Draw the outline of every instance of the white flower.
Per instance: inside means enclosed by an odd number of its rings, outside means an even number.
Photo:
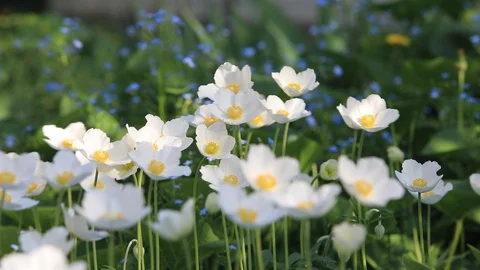
[[[219,89],[227,89],[236,94],[239,93],[250,90],[254,84],[251,80],[251,71],[248,65],[244,66],[241,71],[237,66],[227,62],[218,67],[214,75],[214,82],[207,85],[203,85],[199,87],[198,94],[199,98],[208,98],[215,101],[215,97]]]
[[[320,175],[322,179],[327,180],[338,180],[339,176],[338,175],[338,164],[337,160],[333,159],[329,159],[321,164],[320,169]]]
[[[344,262],[349,261],[350,255],[359,249],[365,241],[367,233],[366,229],[363,225],[359,224],[351,224],[347,222],[344,222],[334,226],[332,230],[332,237],[333,245],[336,250],[338,254],[340,259]]]
[[[29,231],[21,231],[19,239],[20,247],[22,251],[28,253],[37,249],[44,245],[50,245],[56,247],[62,251],[66,255],[71,251],[74,245],[74,241],[67,239],[69,234],[68,230],[64,227],[53,227],[42,235],[38,232],[33,230]]]
[[[180,166],[181,152],[179,148],[167,146],[156,152],[149,143],[139,143],[134,151],[130,152],[129,155],[134,162],[153,180],[164,180],[172,177],[187,176],[191,174],[191,169],[187,166]]]
[[[148,223],[151,229],[156,233],[166,240],[171,241],[177,241],[185,237],[190,234],[193,229],[194,224],[195,220],[195,208],[194,199],[190,198],[189,200],[185,202],[180,211],[168,210],[160,210],[157,217],[158,222],[150,222]]]
[[[4,256],[0,262],[0,269],[5,270],[86,270],[87,266],[85,262],[76,262],[69,265],[68,261],[64,253],[57,248],[49,245],[45,245],[28,254],[14,253]]]
[[[53,148],[57,150],[76,150],[73,144],[75,140],[81,140],[83,137],[86,131],[85,125],[80,122],[70,123],[65,129],[58,127],[54,125],[46,125],[42,127],[43,135],[46,137],[45,142]]]
[[[239,158],[233,155],[228,158],[221,159],[219,166],[210,165],[202,166],[200,172],[202,175],[202,179],[207,182],[210,183],[209,187],[217,191],[222,184],[228,184],[233,186],[244,187],[248,186],[248,183],[245,178],[243,174]]]
[[[285,123],[292,122],[301,118],[311,115],[309,111],[305,110],[306,105],[303,100],[298,98],[294,98],[289,100],[284,103],[279,97],[274,95],[267,96],[266,104],[267,108],[271,111],[271,116],[276,122],[281,123]]]
[[[201,125],[197,126],[196,131],[196,143],[199,150],[203,156],[219,159],[230,156],[230,153],[233,149],[235,145],[235,139],[231,136],[229,136],[226,127],[224,123],[218,122],[207,127],[206,125]]]
[[[266,126],[268,126],[274,123],[274,121],[271,115],[269,110],[265,110],[259,114],[254,118],[250,121],[248,123],[249,127],[254,129],[259,128]]]
[[[246,228],[260,228],[272,223],[285,216],[285,211],[275,207],[273,203],[265,193],[261,192],[255,192],[249,195],[242,189],[237,187],[233,187],[229,185],[221,185],[219,192],[219,205],[223,212],[234,222],[240,226]]]
[[[298,160],[288,157],[282,157],[276,158],[270,148],[265,145],[252,145],[248,153],[246,160],[241,160],[242,169],[247,180],[253,189],[268,192],[276,192],[285,189],[294,178],[295,177],[300,174],[300,168]]]
[[[205,207],[207,210],[209,214],[214,214],[221,210],[218,202],[218,195],[216,192],[212,192],[208,194],[205,201]]]
[[[40,179],[39,180],[35,180],[29,185],[28,186],[25,191],[26,192],[25,196],[30,197],[32,197],[40,195],[44,190],[47,184],[47,181]]]
[[[402,150],[396,146],[389,146],[387,149],[387,153],[389,160],[391,160],[393,162],[403,162],[405,157],[405,156]]]
[[[36,206],[39,202],[40,201],[33,200],[26,197],[27,196],[24,190],[0,190],[0,199],[1,199],[3,195],[3,208],[4,210],[15,211],[19,211],[30,208]]]
[[[190,117],[189,122],[195,127],[201,124],[203,124],[207,126],[209,126],[221,120],[212,113],[212,107],[213,107],[217,106],[213,104],[209,104],[207,105],[202,105],[197,108],[194,115]]]
[[[431,205],[436,203],[442,199],[449,191],[453,190],[453,185],[450,183],[446,183],[442,180],[439,180],[439,181],[432,190],[427,192],[421,193],[421,202],[427,204]],[[416,192],[409,191],[417,200],[418,198],[418,193]]]
[[[61,207],[63,212],[65,225],[68,231],[72,234],[76,236],[80,239],[84,241],[97,241],[108,237],[108,232],[102,231],[89,230],[87,223],[87,221],[84,217],[80,215],[76,215],[73,209],[66,209],[62,203]]]
[[[130,184],[126,184],[123,188],[118,188],[114,187],[106,189],[94,189],[87,192],[83,198],[81,207],[77,205],[75,209],[78,213],[85,217],[89,223],[96,228],[108,230],[122,230],[131,227],[144,218],[152,210],[148,205],[146,208],[142,189],[137,188]]]
[[[18,155],[6,154],[0,151],[0,189],[24,189],[28,187],[34,180],[38,178],[35,174],[36,169],[38,160],[38,153],[33,153]]]
[[[33,153],[26,154],[22,154],[22,156],[25,155],[30,155],[35,156],[36,160],[36,167],[34,173],[34,177],[31,183],[26,187],[25,192],[25,196],[30,197],[36,196],[42,193],[47,183],[45,180],[41,179],[43,177],[44,171],[44,166],[45,162],[43,162],[40,158],[39,154],[36,152],[31,152]],[[15,153],[8,153],[7,156],[11,157],[9,158],[15,159],[21,156]]]
[[[98,174],[96,186],[94,188],[95,180],[95,171],[94,173],[90,175],[84,180],[80,183],[81,187],[86,191],[88,191],[96,188],[97,189],[119,188],[121,188],[121,184],[120,184],[113,178],[106,174],[99,172]]]
[[[297,219],[314,218],[319,218],[326,214],[336,203],[338,194],[341,192],[341,187],[336,184],[329,184],[321,186],[317,191],[307,182],[303,181],[293,181],[284,192],[275,194],[273,197],[277,204],[287,211],[288,215]]]
[[[384,160],[376,157],[371,157],[361,158],[356,164],[346,156],[340,156],[338,163],[338,167],[340,179],[345,189],[350,195],[354,197],[363,205],[371,207],[384,207],[390,200],[399,199],[403,197],[405,190],[395,179],[390,178],[388,166],[385,164]]]
[[[119,180],[123,180],[129,177],[137,172],[138,166],[130,159],[128,159],[129,162],[124,164],[116,165],[108,167],[99,167],[99,171],[108,175],[113,178]],[[127,134],[121,139],[120,143],[123,143],[127,152],[133,151],[135,148],[135,143],[131,137]]]
[[[311,91],[316,88],[319,84],[316,80],[315,72],[311,69],[307,69],[297,74],[294,69],[288,66],[284,66],[279,72],[272,72],[272,77],[283,91],[290,97],[297,97]]]
[[[365,99],[359,101],[354,98],[350,97],[347,100],[347,107],[340,104],[337,108],[347,126],[354,129],[362,129],[368,132],[376,132],[385,129],[399,118],[399,114],[398,110],[392,109],[387,109],[385,100],[378,95],[372,94]]]
[[[480,195],[480,173],[474,173],[469,177],[469,181],[472,188],[474,192]]]
[[[412,159],[407,159],[402,164],[402,172],[394,171],[398,179],[409,191],[422,193],[430,191],[434,188],[444,175],[437,176],[437,172],[442,168],[437,162],[428,161],[423,164],[421,164],[416,161]]]
[[[44,168],[44,177],[49,183],[51,185],[58,188],[65,188],[73,186],[79,183],[85,179],[95,171],[95,163],[90,163],[83,165],[78,160],[73,152],[64,150],[62,150],[57,152],[53,159],[53,163],[45,163]]]
[[[227,124],[234,125],[238,125],[249,122],[265,110],[265,105],[260,101],[259,94],[253,90],[246,91],[236,94],[233,93],[225,89],[220,89],[215,97],[215,101],[210,109],[213,114]]]

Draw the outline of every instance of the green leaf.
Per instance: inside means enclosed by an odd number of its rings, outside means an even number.
[[[2,226],[4,227],[0,227],[0,244],[1,242],[0,249],[0,254],[5,254],[9,253],[13,251],[11,245],[14,244],[18,244],[18,239],[20,231],[19,228],[15,227],[7,226]]]
[[[88,115],[87,124],[92,127],[100,129],[106,133],[113,138],[117,139],[120,135],[119,129],[120,127],[119,123],[116,118],[112,116],[112,115],[105,111],[101,111],[99,112],[93,112]]]
[[[274,39],[278,48],[278,53],[282,59],[282,62],[287,65],[294,66],[297,61],[299,57],[298,53],[294,45],[290,40],[286,34],[276,23],[272,21],[268,21],[266,25],[267,30]]]
[[[407,270],[431,270],[431,268],[430,267],[426,265],[416,261],[406,256],[404,256],[403,259],[403,263]]]
[[[464,180],[457,180],[453,181],[447,181],[453,184],[453,190],[447,193],[435,206],[437,208],[441,211],[449,215],[458,219],[464,217],[474,209],[480,207],[480,197],[472,190],[470,185],[468,181]]]
[[[59,110],[59,115],[61,116],[65,116],[70,114],[74,112],[76,109],[77,108],[74,100],[67,95],[63,95],[60,101]]]
[[[457,130],[453,129],[444,130],[439,132],[433,136],[422,151],[422,155],[434,155],[447,153],[460,150],[466,147],[466,144],[464,138]]]
[[[467,244],[468,247],[476,259],[478,263],[479,261],[480,263],[480,250],[479,250],[473,246],[469,244]]]

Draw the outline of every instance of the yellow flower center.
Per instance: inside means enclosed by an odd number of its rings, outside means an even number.
[[[433,191],[427,191],[429,192],[422,193],[423,198],[429,197],[435,194]]]
[[[256,126],[260,126],[264,124],[264,120],[262,115],[258,115],[258,116],[251,120],[251,124],[255,125]]]
[[[290,113],[286,110],[280,109],[282,110],[279,110],[275,113],[278,114],[282,115],[288,118],[289,114]]]
[[[368,182],[364,180],[359,180],[355,182],[354,186],[358,193],[364,197],[369,197],[371,194],[373,190],[373,185]]]
[[[133,162],[128,162],[130,163],[122,164],[121,166],[123,170],[128,171],[135,167],[135,163]]]
[[[109,159],[109,155],[107,151],[102,150],[98,150],[96,151],[95,151],[93,156],[94,156],[95,161],[102,163],[104,163]]]
[[[240,208],[237,213],[241,220],[246,223],[253,223],[257,220],[258,214],[256,211],[250,208]]]
[[[265,191],[269,191],[273,190],[276,186],[277,184],[277,180],[273,175],[269,174],[262,174],[257,177],[257,184],[261,189]]]
[[[204,124],[208,126],[209,126],[219,121],[219,118],[215,117],[208,117],[204,119]]]
[[[415,178],[413,182],[413,186],[417,188],[423,188],[427,186],[427,181],[425,179],[421,178]]]
[[[15,182],[16,178],[15,174],[8,172],[1,172],[0,175],[0,184],[14,184]]]
[[[306,201],[298,203],[296,208],[300,210],[306,211],[310,209],[314,206],[314,202],[310,200],[308,201]]]
[[[4,191],[0,190],[0,200],[1,200],[3,196],[3,201],[7,203],[11,203],[12,201],[12,197],[7,193],[5,192],[4,194]]]
[[[230,184],[230,185],[234,186],[238,184],[239,180],[237,176],[232,174],[230,175],[228,175],[223,178],[224,183]]]
[[[289,82],[288,87],[296,90],[299,91],[301,90],[301,86],[299,84],[295,83],[290,83]]]
[[[104,219],[111,220],[124,220],[125,218],[125,217],[122,213],[118,212],[109,212],[111,213],[106,213],[102,216]]]
[[[153,174],[158,175],[162,174],[165,169],[165,164],[162,162],[158,160],[154,160],[150,161],[148,168]]]
[[[152,147],[155,151],[158,151],[159,150],[159,146],[155,143],[154,144],[153,142]]]
[[[389,34],[386,39],[386,42],[391,45],[395,45],[402,46],[406,47],[410,45],[410,41],[411,42],[409,38],[403,35],[394,33],[395,34]]]
[[[241,118],[243,114],[243,110],[240,106],[236,105],[231,105],[227,110],[227,116],[228,118],[233,120],[237,120]]]
[[[92,183],[92,188],[100,189],[100,190],[105,188],[105,185],[99,180],[98,179],[95,187],[95,183]]]
[[[62,146],[69,149],[73,149],[73,140],[71,139],[66,139],[61,142]]]
[[[239,92],[239,88],[240,88],[239,84],[233,83],[229,84],[227,84],[226,87],[228,89],[234,93],[237,94]]]
[[[37,189],[38,185],[39,186],[37,182],[35,182],[31,184],[27,187],[27,194],[30,194]]]
[[[369,114],[362,116],[360,119],[360,124],[365,127],[368,128],[372,128],[374,125],[376,121],[376,117],[374,115]]]
[[[57,174],[56,179],[57,183],[62,184],[60,185],[65,185],[69,183],[73,176],[73,173],[70,171],[66,171],[60,174]]]
[[[220,148],[218,144],[214,142],[209,142],[204,148],[205,153],[209,155],[214,155],[218,153],[219,149]]]

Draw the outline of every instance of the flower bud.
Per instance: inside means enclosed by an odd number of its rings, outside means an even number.
[[[405,157],[405,155],[401,149],[396,146],[391,146],[387,148],[387,154],[389,159],[394,162],[403,162]]]
[[[381,223],[381,221],[379,221],[377,225],[374,229],[376,235],[378,240],[382,239],[383,236],[385,232],[385,228],[384,227]]]
[[[137,243],[133,248],[133,253],[136,259],[138,260],[139,256],[139,249]],[[141,255],[143,259],[145,252],[145,250],[142,246],[142,253]]]
[[[336,180],[340,177],[338,175],[338,171],[337,166],[338,168],[337,160],[333,159],[330,159],[325,162],[321,164],[320,171],[320,175],[322,179],[327,180]]]
[[[209,214],[213,214],[217,213],[220,209],[218,202],[218,194],[214,192],[211,192],[207,197],[205,203],[205,208],[207,208]]]

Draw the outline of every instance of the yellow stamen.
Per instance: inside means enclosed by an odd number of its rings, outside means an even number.
[[[60,174],[57,174],[56,179],[57,183],[64,185],[68,184],[73,177],[73,173],[70,171],[66,171]]]
[[[204,124],[208,126],[209,126],[219,121],[219,118],[215,117],[208,117],[204,119]]]
[[[373,190],[373,185],[368,182],[364,180],[359,180],[355,182],[354,186],[358,193],[364,197],[369,197],[371,194]]]
[[[232,174],[230,175],[226,175],[223,179],[224,183],[230,184],[230,185],[234,186],[238,184],[239,180],[237,176]]]
[[[107,151],[102,150],[98,150],[94,152],[94,158],[97,162],[104,163],[109,159],[109,155]]]
[[[121,166],[123,170],[128,171],[134,168],[135,167],[135,163],[133,162],[128,162],[130,163],[122,164]]]
[[[426,187],[428,183],[427,182],[425,179],[421,178],[415,178],[413,182],[413,186],[417,188],[422,188]]]
[[[158,175],[162,174],[165,169],[165,164],[162,162],[158,160],[153,160],[149,162],[148,170],[152,172],[153,174]]]
[[[154,144],[153,142],[152,147],[155,151],[158,151],[159,150],[159,146],[155,143]]]
[[[261,114],[259,115],[253,119],[251,120],[251,124],[255,126],[260,126],[264,124],[264,119],[262,115]]]
[[[301,90],[301,86],[299,84],[295,83],[290,83],[289,82],[288,87],[295,89],[295,90],[299,91]]]
[[[257,184],[262,190],[267,191],[269,191],[274,190],[277,184],[277,180],[273,175],[269,174],[262,174],[257,177]]]
[[[66,139],[61,142],[62,146],[69,149],[73,149],[73,140],[71,139]]]
[[[258,214],[256,211],[250,208],[240,208],[237,213],[241,220],[246,223],[253,223],[257,220]]]
[[[405,47],[409,46],[411,41],[410,40],[409,38],[403,35],[396,33],[391,34],[387,35],[386,40],[386,41],[389,45],[396,46],[401,46]]]
[[[105,213],[103,216],[104,219],[111,220],[124,220],[125,218],[125,217],[122,213],[118,212],[113,212],[109,213]]]
[[[429,197],[433,195],[434,195],[436,194],[432,191],[427,191],[429,192],[422,193],[423,198]]]
[[[218,153],[219,149],[220,148],[218,144],[214,142],[209,142],[204,148],[205,153],[209,155],[214,155]]]
[[[227,88],[233,92],[233,93],[237,94],[239,92],[239,88],[240,88],[239,84],[233,83],[229,84],[227,84],[226,87]]]
[[[237,120],[241,118],[243,114],[243,108],[237,105],[231,105],[227,110],[227,116],[228,118],[233,120]]]
[[[35,182],[31,184],[27,187],[27,194],[31,194],[32,192],[36,190],[39,185],[37,182]]]
[[[0,184],[14,184],[16,179],[16,175],[10,172],[1,172],[0,175]]]
[[[92,183],[92,188],[100,189],[100,190],[105,188],[105,185],[99,180],[98,179],[95,187],[94,184],[96,183]]]
[[[9,194],[2,190],[0,190],[0,200],[3,196],[3,201],[7,203],[11,203],[12,202],[12,198]]]
[[[286,110],[281,109],[283,110],[279,110],[275,113],[278,114],[279,114],[284,116],[288,118],[289,114],[290,113]]]
[[[314,206],[314,202],[310,200],[308,201],[301,202],[297,204],[297,209],[301,210],[306,211],[310,209]]]
[[[360,119],[360,124],[365,127],[368,128],[372,128],[374,125],[376,121],[376,117],[374,115],[369,114],[362,116]]]

